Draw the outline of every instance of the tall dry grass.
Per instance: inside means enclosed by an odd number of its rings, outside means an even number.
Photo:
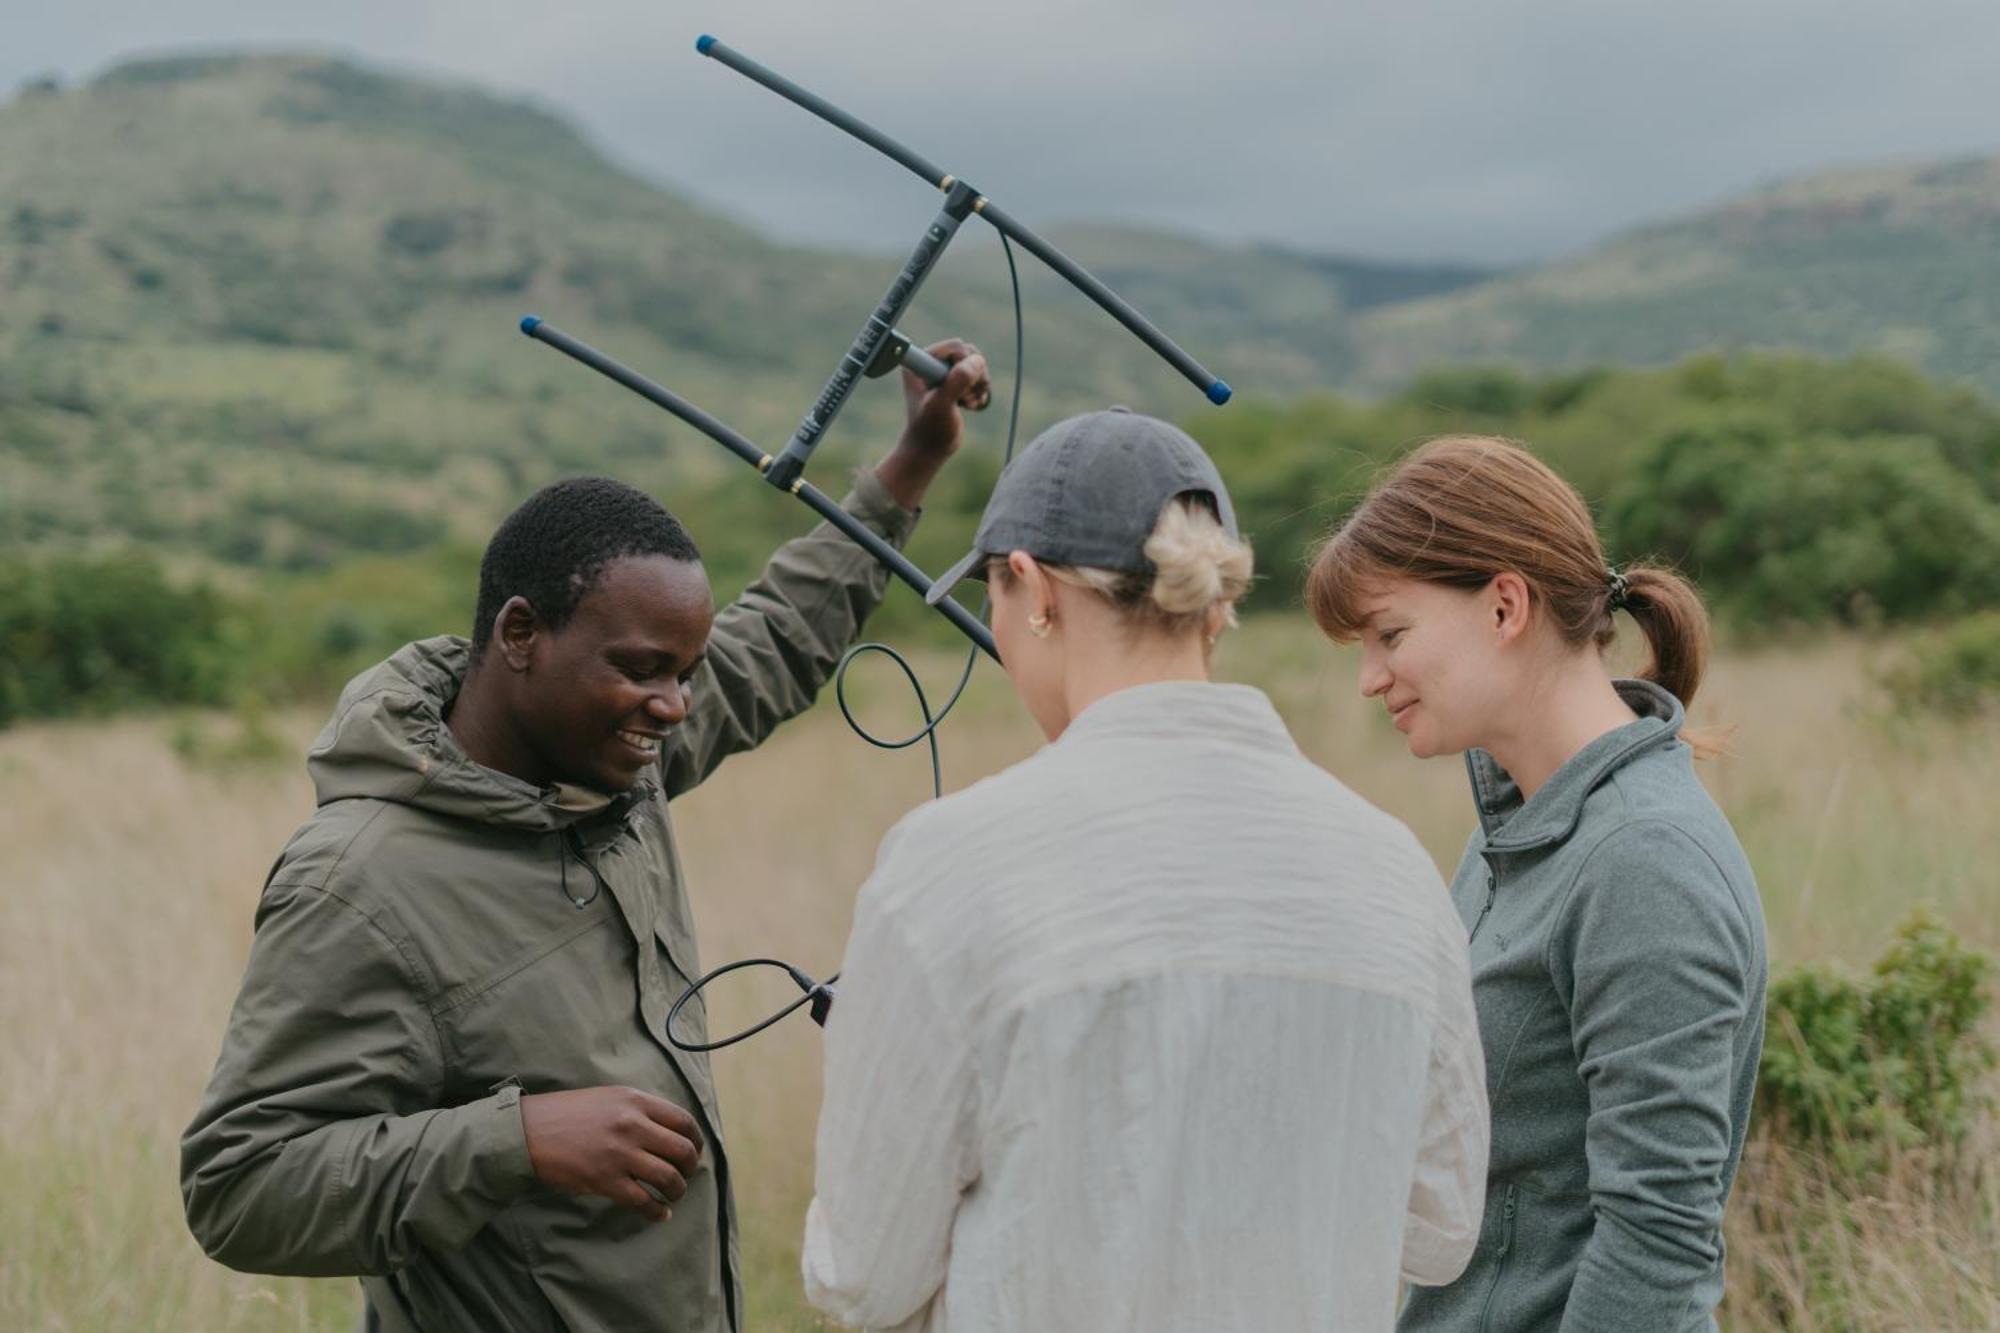
[[[311,801],[298,763],[231,771],[191,765],[175,752],[167,719],[23,728],[0,736],[0,1330],[349,1330],[358,1305],[353,1284],[241,1277],[207,1263],[184,1232],[175,1181],[175,1144],[211,1066],[248,942],[250,916],[265,869]],[[1737,825],[1761,878],[1776,963],[1831,957],[1866,963],[1910,905],[1925,900],[1981,948],[2000,949],[1999,724],[1890,723],[1881,715],[1866,643],[1841,640],[1723,655],[1696,718],[1735,726],[1731,752],[1703,770]],[[2000,1204],[1991,1176],[1942,1176],[1913,1161],[1865,1188],[1800,1155],[1760,1143],[1741,1176],[1729,1223],[1732,1329],[1967,1329],[2000,1327]],[[928,793],[928,767],[915,751],[888,756],[860,744],[825,706],[676,806],[707,960],[769,952],[822,972],[838,964],[852,899],[884,830]],[[1266,687],[1310,755],[1412,825],[1448,871],[1470,825],[1462,776],[1455,762],[1413,763],[1379,714],[1354,697],[1352,662],[1291,619],[1255,623],[1225,642],[1220,674]],[[815,1328],[797,1292],[797,1233],[810,1190],[818,1033],[801,1017],[717,1058],[727,1137],[738,1168],[754,1329]],[[988,668],[944,734],[947,785],[958,786],[1026,755],[1036,743],[996,673]],[[891,734],[909,729],[911,705],[886,670],[861,682],[862,713]],[[763,999],[754,989],[717,995],[716,1023],[747,1016]],[[319,720],[299,714],[282,721],[297,754]],[[1986,1118],[1972,1160],[1991,1159],[1996,1127]]]

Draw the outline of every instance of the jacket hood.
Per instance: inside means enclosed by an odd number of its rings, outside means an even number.
[[[540,787],[476,763],[466,755],[445,723],[445,714],[464,681],[470,658],[470,641],[455,635],[413,642],[348,682],[330,719],[308,752],[307,765],[320,806],[342,799],[379,799],[454,817],[536,833],[554,832],[601,812],[622,813],[655,789],[647,780],[616,797],[563,783]]]
[[[1638,715],[1635,721],[1604,734],[1570,757],[1531,799],[1524,801],[1518,785],[1487,751],[1475,748],[1466,752],[1466,764],[1488,851],[1508,852],[1527,850],[1566,838],[1578,825],[1586,798],[1617,769],[1643,754],[1674,743],[1684,721],[1684,707],[1674,695],[1650,681],[1622,678],[1613,682],[1619,696]]]

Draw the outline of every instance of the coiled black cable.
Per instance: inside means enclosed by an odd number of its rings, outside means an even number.
[[[676,1047],[684,1051],[704,1053],[728,1046],[764,1031],[808,1003],[812,1003],[815,1020],[822,1023],[832,998],[832,987],[840,974],[836,973],[824,982],[817,982],[797,968],[780,960],[768,958],[752,958],[733,962],[712,970],[689,986],[677,999],[669,1011],[665,1024],[668,1040]],[[804,992],[798,999],[750,1027],[729,1037],[703,1042],[686,1042],[675,1036],[675,1023],[683,1007],[708,984],[724,975],[754,966],[768,966],[783,969]]]

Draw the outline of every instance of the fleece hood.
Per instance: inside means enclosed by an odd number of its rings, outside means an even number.
[[[552,833],[603,811],[621,813],[658,790],[650,779],[615,797],[562,783],[541,787],[478,764],[464,752],[444,719],[463,682],[470,663],[470,641],[458,636],[442,636],[410,643],[383,662],[357,676],[345,687],[332,716],[308,752],[307,765],[320,806],[347,798],[391,801],[435,813],[527,832]]]

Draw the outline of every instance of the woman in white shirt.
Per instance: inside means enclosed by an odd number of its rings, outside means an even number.
[[[810,1298],[843,1323],[956,1332],[1389,1329],[1399,1282],[1448,1283],[1466,1265],[1478,1230],[1489,1129],[1463,933],[1435,868],[1408,830],[1303,758],[1260,691],[1209,681],[1209,653],[1250,580],[1250,559],[1219,475],[1195,441],[1166,423],[1116,409],[1063,421],[1037,439],[1001,477],[967,558],[940,580],[934,599],[966,575],[989,578],[995,635],[1013,685],[1051,743],[1025,762],[910,814],[888,836],[862,893],[826,1038],[825,1091],[803,1265]]]

